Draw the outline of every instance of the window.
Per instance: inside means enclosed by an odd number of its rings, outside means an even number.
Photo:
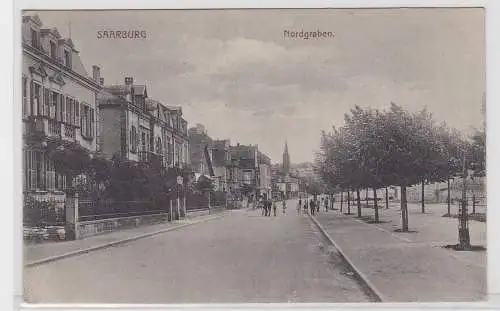
[[[95,121],[95,116],[94,109],[83,103],[82,104],[81,106],[80,125],[81,136],[87,139],[93,139],[94,137]]]
[[[48,116],[52,119],[57,119],[58,105],[58,94],[55,92],[50,92],[50,102],[48,106]]]
[[[31,84],[30,91],[31,103],[30,110],[30,114],[35,116],[38,112],[38,115],[43,115],[42,91],[42,87],[38,84],[33,82]]]
[[[34,152],[34,158],[35,176],[36,188],[41,190],[45,190],[45,179],[43,167],[43,160],[42,162],[43,157],[41,153],[39,152]]]
[[[22,77],[22,97],[23,101],[22,104],[22,108],[23,116],[25,116],[29,115],[29,109],[27,97],[27,77]]]
[[[46,157],[44,163],[45,161],[45,189],[50,190],[54,190],[55,188],[55,169],[53,161],[52,161]]]
[[[31,29],[31,45],[35,48],[40,48],[39,39],[39,34],[37,30],[33,29]]]
[[[65,113],[65,117],[63,121],[70,124],[74,124],[74,117],[73,119],[74,113],[74,100],[71,98],[67,97],[66,99],[65,106],[66,106]]]
[[[146,136],[144,132],[141,135],[141,151],[146,151]]]
[[[160,137],[157,138],[156,147],[156,153],[160,155],[162,154],[162,142]]]
[[[137,130],[135,126],[132,126],[130,132],[130,140],[131,152],[135,153],[136,151],[137,153]]]
[[[33,151],[29,150],[25,150],[24,155],[24,168],[25,180],[24,182],[25,190],[35,190],[37,186],[37,173],[36,168],[37,170],[36,159],[36,153]]]
[[[71,65],[71,55],[69,51],[68,50],[64,50],[64,65],[69,68],[73,67]]]
[[[56,44],[52,41],[50,41],[50,57],[55,60],[57,59],[57,48]]]

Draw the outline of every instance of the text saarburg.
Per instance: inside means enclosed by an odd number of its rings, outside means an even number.
[[[334,38],[336,34],[330,31],[322,31],[318,30],[314,31],[306,31],[302,30],[300,31],[296,31],[284,30],[283,35],[286,38],[298,38],[307,40],[310,39],[327,39]]]
[[[101,31],[97,31],[97,39],[146,39],[147,37],[147,32],[143,30],[142,31],[136,30],[103,30]]]

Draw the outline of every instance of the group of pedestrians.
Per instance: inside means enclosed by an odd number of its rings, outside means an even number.
[[[319,213],[321,207],[323,206],[326,213],[327,212],[328,212],[330,201],[328,197],[321,197],[321,199],[319,199],[315,196],[309,200],[307,198],[303,200],[300,197],[299,199],[297,207],[297,214],[301,214],[302,209],[305,215],[308,211],[309,210],[311,215],[316,215],[314,214]],[[333,200],[331,203],[333,204]]]
[[[271,209],[272,211],[274,216],[277,216],[278,200],[267,199],[263,199],[261,200],[260,200],[259,204],[262,209],[262,215],[265,216],[271,216]],[[286,212],[286,201],[283,199],[281,203],[283,212],[284,215]]]

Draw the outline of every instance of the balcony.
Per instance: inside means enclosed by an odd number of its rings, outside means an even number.
[[[76,139],[76,127],[73,125],[62,123],[56,120],[50,119],[46,117],[42,116],[35,116],[30,118],[29,122],[26,125],[26,135],[33,137],[44,137],[55,140],[60,139],[71,142],[74,142]]]

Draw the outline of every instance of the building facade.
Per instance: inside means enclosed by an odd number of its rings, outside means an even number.
[[[54,157],[55,151],[63,152],[67,150],[78,151],[93,155],[98,151],[98,116],[97,96],[101,89],[99,84],[100,76],[100,70],[99,66],[93,66],[92,76],[88,74],[82,62],[78,51],[70,38],[62,38],[56,28],[44,28],[39,16],[35,15],[22,17],[22,112],[23,134],[23,166],[24,176],[23,188],[25,193],[35,193],[39,195],[64,195],[63,190],[74,180],[68,180],[68,175],[58,171]]]
[[[135,84],[132,77],[126,77],[123,85],[105,85],[99,94],[100,146],[100,154],[109,159],[116,157],[125,160],[148,163],[155,161],[165,167],[186,167],[190,164],[189,149],[189,143],[187,131],[187,122],[182,118],[182,108],[168,106],[156,100],[149,98],[146,85]]]
[[[189,129],[188,134],[190,143],[189,146],[189,152],[191,160],[192,167],[195,172],[203,175],[212,176],[212,168],[211,168],[213,157],[212,150],[213,140],[208,134],[205,127],[201,124],[197,124],[196,126]]]
[[[271,198],[272,194],[272,183],[271,164],[271,160],[268,156],[263,153],[259,151],[258,153],[259,163],[259,184],[258,191],[257,195],[261,196],[265,198]]]

